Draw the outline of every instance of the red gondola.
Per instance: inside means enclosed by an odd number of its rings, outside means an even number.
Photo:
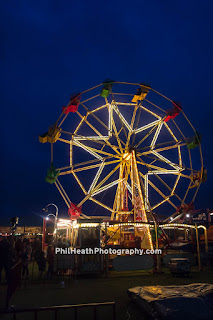
[[[77,94],[76,94],[72,96],[71,96],[69,105],[66,107],[63,106],[63,111],[66,115],[67,114],[70,112],[75,113],[78,109],[79,104],[80,102],[81,94],[79,93]]]
[[[177,114],[178,116],[181,111],[181,105],[179,103],[173,102],[172,101],[173,107],[173,109],[171,109],[167,110],[167,117],[163,120],[166,122],[167,122],[172,119],[176,118]]]
[[[70,219],[73,220],[78,219],[80,217],[82,206],[78,207],[74,204],[72,203],[71,202],[70,208],[68,210],[68,214],[70,215]]]

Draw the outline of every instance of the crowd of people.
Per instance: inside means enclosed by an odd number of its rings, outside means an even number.
[[[54,272],[54,266],[55,246],[63,248],[70,246],[65,238],[58,238],[57,243],[53,241],[47,245],[47,250],[43,251],[41,239],[37,236],[35,239],[31,239],[20,237],[18,239],[13,235],[6,237],[0,236],[0,284],[2,281],[3,269],[4,271],[5,277],[4,281],[8,279],[11,268],[19,261],[22,265],[22,277],[29,278],[29,262],[33,261],[38,264],[39,277],[42,277],[47,268],[47,277],[52,277]]]

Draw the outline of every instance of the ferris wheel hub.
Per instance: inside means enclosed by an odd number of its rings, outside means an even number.
[[[127,161],[129,161],[131,158],[131,152],[125,152],[122,157],[122,160]]]

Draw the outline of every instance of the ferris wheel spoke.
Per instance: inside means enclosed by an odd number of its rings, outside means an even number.
[[[172,140],[161,143],[156,144],[154,150],[157,151],[163,151],[165,147],[166,148],[171,148],[169,147],[174,148],[178,146],[178,145],[183,146],[187,145],[185,144],[187,143],[183,142],[183,139],[181,139],[176,142],[176,140],[174,143],[174,139]],[[149,144],[148,146],[146,146],[142,148],[138,148],[136,149],[140,152],[137,153],[141,152],[141,154],[144,153],[149,153],[153,150],[150,150],[150,148]],[[148,148],[149,150],[147,150]]]
[[[174,103],[173,102],[173,101],[164,95],[152,88],[150,89],[157,94],[170,102]]]
[[[74,136],[71,134],[73,138],[72,140],[67,140],[60,137],[58,138],[58,142],[59,141],[63,142],[67,144],[72,144],[70,143],[75,144],[72,142],[77,141],[77,142],[80,141],[89,141],[94,143],[101,144],[101,146],[107,145],[106,144],[106,140],[109,138],[106,136],[99,137],[93,136],[88,137],[77,135]],[[69,132],[65,132],[63,133],[67,133]],[[105,142],[102,142],[103,141]]]
[[[112,157],[120,159],[120,155],[115,155],[105,151],[91,147],[86,146],[82,143],[74,141],[73,144],[79,147],[81,147],[81,148],[95,156],[97,158],[103,161],[103,157],[102,157],[98,154],[106,155],[104,156]]]
[[[89,201],[89,199],[93,201],[92,199],[94,199],[93,197],[97,194],[102,192],[106,190],[114,185],[116,185],[118,182],[119,181],[115,181],[99,189],[96,188],[90,191],[91,192],[86,194],[86,195],[78,205],[79,207],[83,205],[83,203],[85,203],[88,199]],[[95,200],[97,201],[96,198]],[[112,212],[112,209],[111,210]]]
[[[91,196],[91,194],[86,194],[86,196],[82,199],[83,200],[79,202],[78,207],[81,207]]]
[[[148,179],[148,184],[157,192],[164,198],[164,200],[160,202],[151,208],[153,210],[162,204],[162,203],[167,202],[171,204],[176,210],[177,208],[172,202],[170,199],[170,196],[168,196],[164,195],[164,193],[160,191],[160,189],[156,187],[154,183],[153,183],[149,180]],[[144,179],[144,175],[140,172],[139,173]]]
[[[181,203],[182,204],[184,204],[188,194],[191,186],[192,184],[192,180],[190,180],[187,190]]]
[[[82,190],[85,195],[87,194],[87,192],[84,187],[80,180],[75,172],[72,171],[72,173],[78,184]]]
[[[66,119],[68,116],[68,112],[63,118],[58,126],[60,128],[61,127],[63,123]]]
[[[165,113],[167,112],[165,110],[161,108],[157,105],[150,101],[145,98],[144,101],[145,101],[149,104],[155,107],[161,111]],[[157,117],[157,114],[156,115]]]
[[[90,160],[79,163],[73,164],[72,168],[75,169],[77,167],[86,165],[94,163],[100,161],[99,159],[92,159],[94,160]]]
[[[106,104],[103,106],[94,110],[90,111],[84,106],[87,110],[88,114],[89,115],[93,116],[104,128],[108,130],[108,134],[107,139],[109,139],[111,135],[115,136],[117,140],[117,136],[112,132],[112,123],[113,119],[112,110],[112,106],[105,97]],[[108,107],[109,117],[108,126],[95,115],[94,112],[98,111],[106,107]],[[111,148],[115,151],[116,151],[111,144],[108,143]]]
[[[96,109],[92,111],[88,111],[88,115],[90,115],[99,123],[106,129],[107,129],[108,133],[108,138],[110,137],[109,133],[110,127],[110,123],[109,124],[108,122],[108,126],[94,114],[96,112],[100,110],[100,108],[96,108]],[[108,104],[107,104],[103,106],[104,108],[108,107]],[[111,118],[109,115],[109,122],[110,122]],[[101,109],[103,109],[102,107]]]
[[[140,145],[142,143],[151,135],[153,131],[157,128],[159,121],[157,121],[156,124],[153,125],[151,130],[134,146],[134,148],[138,148]]]
[[[92,182],[88,191],[88,193],[92,193],[91,192],[95,186],[102,172],[105,165],[105,164],[106,163],[102,162]]]
[[[114,110],[117,114],[121,122],[126,138],[126,139],[128,138],[125,127],[124,128],[124,124],[128,130],[131,131],[132,131],[130,126],[126,120],[120,112],[116,104],[115,105],[115,101],[113,101],[112,104],[112,106]]]
[[[67,140],[59,137],[58,140],[59,141],[63,142],[67,144],[70,144],[70,140]]]
[[[101,120],[95,115],[95,112],[99,111],[101,109],[97,108],[94,110],[89,112],[89,116],[90,115],[100,123],[105,129],[109,130],[109,123],[108,126]],[[104,105],[104,108],[109,107],[109,104],[105,104],[107,105]]]
[[[57,179],[56,182],[63,193],[63,194],[66,199],[68,204],[70,205],[71,201],[63,187],[59,181],[59,179]]]
[[[82,92],[81,93],[82,95],[86,93],[99,87],[103,85],[103,83],[101,83],[93,87]]]
[[[63,188],[61,186],[58,180],[58,178],[55,183],[56,186],[58,190],[65,202],[69,209],[71,201],[70,200]]]
[[[84,171],[96,168],[100,166],[102,164],[94,164],[96,165],[91,165],[89,166],[76,169],[71,169],[66,171],[60,172],[60,174],[58,175],[63,176],[69,174],[73,172],[76,172],[74,173]]]
[[[164,174],[163,175],[167,174],[171,174],[180,176],[181,175],[179,171],[177,170],[169,170],[163,169],[165,170],[156,170],[148,171],[148,173],[146,174],[151,175],[160,174],[160,175]]]
[[[88,166],[75,169],[71,170],[74,172],[79,172],[88,170],[96,168],[101,166],[103,162],[104,164],[104,166],[111,165],[109,164],[114,164],[120,162],[120,160],[115,160],[111,161],[107,161],[109,162],[104,161],[98,164]]]
[[[86,109],[87,113],[87,118],[90,115],[100,123],[103,127],[109,131],[110,129],[110,124],[108,124],[108,126],[94,114],[96,112],[107,107],[109,107],[110,104],[106,101],[106,104],[102,106],[95,109],[96,110],[89,111],[89,109],[82,103],[84,102],[79,103]],[[109,123],[111,119],[110,111],[109,114]],[[108,131],[108,133],[108,139],[110,136]]]
[[[135,141],[136,133],[135,135],[135,130],[139,129],[138,128],[139,123],[141,114],[141,110],[142,110],[140,107],[142,103],[141,101],[138,106],[139,107],[138,110],[138,114],[136,118],[135,128],[132,136],[133,136],[131,144],[132,144],[132,146],[134,145]]]
[[[73,172],[77,172],[81,171],[95,168],[100,166],[102,163],[102,161],[101,160],[97,159],[93,159],[95,160],[91,160],[84,162],[78,163],[71,166],[64,167],[55,169],[60,171],[60,175],[71,173],[73,170]],[[104,157],[105,165],[116,163],[120,161],[121,160],[106,161],[109,160],[111,158],[115,158],[113,157]],[[97,161],[100,163],[92,165],[92,163],[98,162]],[[66,170],[69,169],[68,171],[62,172],[61,172],[62,170]],[[90,165],[85,167],[85,165],[88,165],[89,163]],[[78,168],[79,167],[81,168]]]
[[[101,166],[104,162],[97,164],[88,166],[75,169],[72,171],[76,173],[77,172],[85,171],[97,168]]]
[[[86,151],[98,159],[103,161],[103,156],[102,158],[99,154],[92,150],[92,148],[90,148],[79,142],[75,141],[74,140],[73,145],[74,145],[79,147]]]
[[[68,170],[69,169],[70,171],[71,167],[69,164],[69,166],[56,168],[57,171],[60,171],[61,174],[63,170]]]
[[[160,206],[164,203],[167,202],[171,204],[171,201],[169,201],[169,197],[166,197],[166,198],[157,204],[151,207],[151,210],[153,210]],[[175,205],[171,205],[175,208],[176,209]]]
[[[160,152],[170,150],[175,149],[177,148],[185,145],[185,143],[180,145],[180,144],[175,143],[174,145],[168,146],[167,146],[160,148],[155,149],[142,152],[138,152],[139,157],[140,156],[143,155],[147,155],[152,153],[153,150],[157,152]]]
[[[156,166],[151,163],[147,163],[144,161],[137,155],[137,158],[141,161],[137,161],[138,164],[145,166],[150,169],[153,169],[158,170],[158,171],[163,173],[164,172],[172,171],[172,173],[177,172],[178,174],[180,173],[179,170],[168,170],[163,167]],[[162,162],[163,164],[163,161]]]
[[[107,103],[101,106],[96,108],[97,109],[91,110],[88,109],[88,114],[92,115],[96,112],[102,110],[108,106],[109,105],[108,101],[105,102]]]
[[[196,197],[201,184],[200,182],[197,187],[194,195],[192,199],[192,202],[194,202],[195,198]]]
[[[193,184],[193,182],[191,178],[192,177],[188,177],[190,178],[190,183],[184,197],[184,202],[186,198],[190,189],[195,187],[191,185]],[[199,182],[196,188],[196,190],[193,197],[191,202],[194,202],[196,196],[201,184],[201,182]]]
[[[134,131],[135,134],[139,133],[145,130],[155,126],[155,128],[158,127],[158,126],[161,122],[161,120],[157,120],[149,124],[145,125],[144,126],[139,128],[135,130]]]
[[[152,163],[156,162],[154,161],[159,161],[163,163],[168,163],[163,160],[159,158],[160,159],[156,158],[155,158],[153,162],[151,163],[146,163],[143,161],[142,160],[139,156],[138,154],[137,156],[140,161],[137,162],[142,165],[142,164],[147,165],[145,166],[155,169],[164,170],[166,169],[158,166],[153,165]],[[191,168],[186,167],[182,165],[182,160],[183,159],[179,158],[179,162],[180,164],[176,166],[179,168],[174,168],[178,171],[177,172],[181,174],[181,176],[188,178],[190,177],[186,175],[185,175],[181,173],[182,171],[187,170],[191,172],[191,173],[195,172],[198,173],[199,171],[191,169]],[[174,172],[176,172],[175,170]]]
[[[96,188],[91,191],[91,196],[97,195],[98,194],[110,188],[119,183],[123,181],[125,179],[120,180],[119,178],[118,180],[116,180],[98,189],[96,189]]]
[[[107,210],[111,212],[113,212],[113,209],[109,207],[101,202],[92,197],[88,199],[90,200],[101,206]]]
[[[160,123],[158,125],[155,133],[151,143],[150,148],[153,150],[155,146],[155,144],[160,133],[161,128],[162,128],[163,123],[161,120]]]
[[[160,154],[154,150],[152,150],[152,154],[153,154],[166,163],[172,167],[178,170],[182,170],[184,169],[177,164],[173,162],[172,162],[168,159]]]
[[[149,169],[151,169],[149,170],[153,169],[157,170],[161,172],[162,170],[162,172],[166,171],[166,169],[162,167],[151,165],[153,164],[146,163],[143,161],[137,161],[137,163],[143,166],[145,166]],[[173,169],[172,171],[174,171]]]
[[[164,121],[164,123],[163,121],[164,125],[170,134],[177,143],[178,141],[178,140],[171,129],[170,128],[168,124]]]
[[[145,205],[146,210],[150,210],[149,211],[151,214],[153,221],[156,221],[156,217],[153,214],[151,206],[149,201],[148,192],[148,179],[146,179],[146,175],[145,174],[144,184],[143,181],[141,174],[139,177],[140,177],[140,181],[142,186],[145,197],[144,199]]]
[[[108,139],[108,136],[96,137],[98,136],[87,136],[89,137],[79,135],[75,135],[73,138],[73,141],[89,141],[94,143],[101,144],[102,146],[106,144],[106,140]]]
[[[182,173],[180,173],[180,176],[187,179],[192,180],[191,175],[187,175]]]
[[[118,164],[102,181],[95,187],[89,192],[86,191],[83,185],[78,177],[75,172],[72,171],[73,174],[76,179],[76,180],[81,188],[85,195],[85,196],[82,200],[78,205],[79,206],[83,205],[83,203],[87,201],[87,200],[91,198],[92,194],[98,190],[114,173],[120,166],[120,164]]]
[[[103,137],[103,135],[90,123],[87,119],[87,117],[86,117],[82,115],[81,115],[79,111],[76,111],[76,112],[82,120],[83,118],[84,120],[84,122],[96,133],[99,137]],[[88,114],[87,115],[88,117]]]
[[[108,108],[109,115],[108,126],[107,126],[97,117],[93,114],[91,115],[94,116],[108,131],[108,139],[113,135],[116,139],[120,148],[120,150],[122,150],[122,146],[121,148],[120,143],[123,143],[125,146],[125,143],[119,138],[115,124],[113,117],[112,109],[113,111],[113,109],[111,104],[109,103],[107,104],[109,109]],[[114,131],[113,133],[112,128],[113,126]],[[92,111],[94,112],[97,110]],[[111,147],[112,149],[112,144]]]
[[[182,158],[180,146],[179,144],[177,148],[178,148],[178,154],[179,162],[179,166],[182,167],[183,166],[182,162]]]
[[[101,160],[97,159],[94,159],[94,160],[87,161],[85,162],[79,163],[72,165],[68,165],[70,166],[56,168],[57,172],[58,170],[60,171],[60,175],[62,175],[70,173],[73,171],[75,171],[78,169],[74,169],[75,167],[82,166],[86,164],[90,164]],[[100,163],[98,164],[94,165],[97,166],[101,165],[101,163]],[[63,170],[67,170],[68,171],[63,171]],[[86,168],[85,166],[84,168]],[[89,166],[88,167],[89,169]]]
[[[172,122],[175,126],[183,138],[185,141],[186,139],[186,138],[184,134],[180,128],[174,120],[172,118]]]
[[[158,179],[158,180],[162,182],[162,185],[163,183],[165,187],[166,185],[166,187],[171,193],[171,195],[173,195],[180,201],[181,201],[182,204],[183,202],[183,198],[182,200],[176,192],[175,194],[175,190],[179,181],[181,176],[179,174],[177,177],[174,185],[172,189],[160,176],[157,175],[159,174],[155,174],[155,175]]]
[[[191,171],[193,171],[192,164],[191,152],[189,148],[188,151],[189,158],[190,166]]]
[[[133,127],[135,120],[136,114],[139,106],[138,105],[137,103],[134,108],[133,114],[132,117],[130,126],[131,130],[130,132],[129,130],[128,137],[126,143],[125,149],[126,148],[127,150],[131,136],[133,133]]]
[[[112,136],[116,138],[117,142],[121,152],[122,152],[122,148],[121,143],[125,146],[125,144],[120,138],[116,128],[113,116],[113,109],[111,104],[109,102],[108,105],[109,110],[108,111],[109,113],[108,128],[105,124],[105,127],[108,131],[108,138],[110,138]],[[117,147],[115,146],[113,147],[117,149]],[[113,131],[112,129],[114,129],[114,133]],[[112,149],[112,144],[111,147]]]
[[[148,187],[149,175],[152,174],[156,177],[157,177],[160,182],[171,192],[169,197],[173,196],[174,195],[178,200],[182,202],[183,201],[175,192],[175,190],[179,181],[181,174],[177,172],[160,172],[154,171],[152,172],[148,172],[145,176],[144,174],[145,188],[145,197],[146,203],[148,200]],[[163,179],[158,176],[158,174],[174,174],[178,175],[174,184],[173,188],[170,187]],[[160,202],[161,205],[164,202]],[[167,199],[166,197],[165,199]],[[152,209],[154,209],[153,207]]]
[[[106,177],[96,186],[94,190],[96,190],[100,188],[114,173],[120,168],[120,161],[118,164]]]
[[[119,134],[118,132],[113,118],[112,119],[112,126],[114,130],[116,139],[117,139],[117,142],[120,149],[120,152],[123,153],[123,149],[121,144],[122,142],[125,147],[125,143],[120,139]]]
[[[181,157],[179,146],[177,146],[178,150],[179,161],[179,165],[175,164],[166,158],[161,155],[155,150],[154,149],[156,141],[159,135],[163,124],[162,120],[159,121],[159,122],[155,133],[150,146],[150,148],[152,149],[145,153],[141,153],[144,155],[145,154],[150,154],[150,153],[155,155],[156,156],[161,160],[168,164],[174,168],[179,170],[183,170],[182,166],[182,162]],[[171,131],[172,130],[168,129],[169,131],[172,135],[176,142],[178,142],[178,141]],[[166,147],[168,148],[163,147],[164,151],[170,149],[170,146]],[[168,125],[167,126],[169,129]]]
[[[94,99],[100,96],[100,94],[96,94],[98,95],[95,95],[87,99],[82,101],[81,104],[85,104],[85,103]]]
[[[85,118],[86,120],[88,116],[88,112],[87,111],[86,115],[81,117],[80,121],[75,130],[73,134],[76,135],[82,125],[85,120]]]
[[[162,118],[160,116],[148,109],[141,104],[140,107],[140,108],[149,113],[160,120]],[[143,100],[148,102],[148,100],[145,99]],[[161,109],[161,110],[165,111],[162,109]]]
[[[103,137],[103,135],[91,124],[90,123],[87,119],[84,119],[84,122],[96,133],[99,137]],[[119,154],[119,153],[115,147],[114,149],[114,145],[113,147],[110,142],[106,140],[106,144],[108,144],[115,152]],[[77,110],[76,112],[82,119],[83,117]]]

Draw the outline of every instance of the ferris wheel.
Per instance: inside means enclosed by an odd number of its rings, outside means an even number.
[[[206,180],[206,171],[203,166],[203,161],[201,147],[201,136],[195,129],[183,111],[180,104],[161,94],[146,84],[119,82],[108,80],[86,91],[72,95],[67,106],[63,107],[61,115],[53,126],[43,135],[39,137],[40,143],[51,142],[51,165],[46,178],[47,182],[54,183],[66,203],[71,218],[84,217],[90,202],[111,213],[111,220],[146,222],[153,218],[153,214],[163,213],[168,216],[167,220],[180,221],[193,206],[194,201],[201,183]],[[70,160],[67,164],[56,168],[53,164],[53,145],[54,147],[54,162],[59,156],[55,150],[55,146],[59,143],[64,144],[68,150],[65,161]],[[63,178],[70,175],[73,177],[79,189],[79,199],[72,199],[68,193],[73,186],[63,184]],[[150,232],[146,229],[147,241],[150,241]]]

